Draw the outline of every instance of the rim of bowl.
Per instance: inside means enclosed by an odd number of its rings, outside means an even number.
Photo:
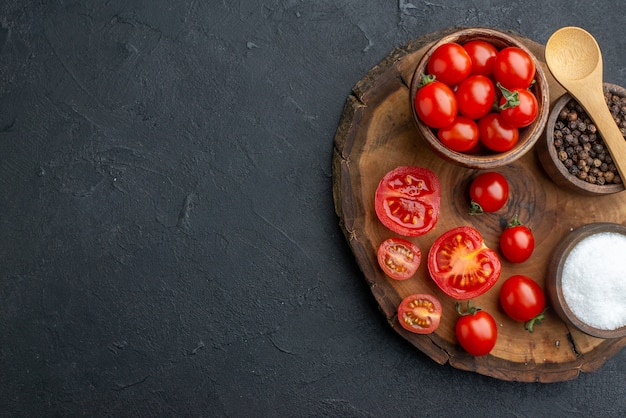
[[[532,149],[545,129],[549,113],[549,89],[547,79],[540,63],[532,52],[520,41],[511,35],[496,29],[477,27],[460,29],[444,36],[430,46],[418,63],[411,81],[409,99],[413,119],[418,129],[426,141],[441,158],[469,168],[480,169],[488,169],[500,167],[521,158],[525,153]],[[454,151],[444,146],[438,139],[432,130],[420,121],[415,111],[414,100],[419,84],[420,74],[423,73],[429,58],[437,47],[445,43],[452,42],[463,43],[472,40],[483,40],[493,43],[494,39],[498,43],[497,48],[501,49],[507,46],[513,46],[518,47],[528,53],[535,65],[536,70],[535,79],[535,84],[532,88],[538,101],[539,113],[536,120],[530,125],[524,128],[529,136],[527,141],[518,144],[510,150],[505,152],[484,154],[468,154]]]
[[[558,158],[556,150],[553,144],[554,140],[554,126],[560,112],[567,103],[574,98],[570,94],[566,92],[556,100],[549,115],[545,131],[545,143],[551,162],[563,179],[568,183],[572,185],[578,190],[582,191],[588,194],[596,194],[600,195],[617,193],[626,190],[623,183],[626,179],[622,179],[622,184],[597,185],[586,182],[571,174],[567,170]],[[602,84],[612,93],[622,97],[626,97],[626,89],[618,85],[607,83]]]
[[[555,249],[552,258],[548,273],[548,283],[547,290],[552,306],[561,318],[568,321],[578,329],[583,332],[594,337],[605,338],[617,338],[626,336],[626,325],[612,330],[599,329],[588,324],[579,319],[570,308],[564,297],[562,290],[562,274],[564,265],[567,257],[574,247],[584,239],[599,233],[610,232],[620,233],[626,237],[626,226],[620,224],[608,222],[598,222],[581,226],[571,231]]]

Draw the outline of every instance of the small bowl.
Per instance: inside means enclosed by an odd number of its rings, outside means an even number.
[[[559,114],[573,98],[570,94],[564,93],[553,105],[548,118],[544,136],[538,143],[536,147],[537,153],[544,170],[557,185],[568,190],[584,195],[603,195],[617,193],[625,190],[624,184],[608,184],[600,185],[587,182],[570,173],[563,163],[559,160],[557,150],[554,145],[554,135],[555,127]],[[620,97],[626,97],[626,89],[617,85],[608,83],[604,83],[604,89]]]
[[[626,227],[620,224],[601,222],[584,225],[574,230],[565,237],[555,249],[548,267],[548,271],[546,279],[546,292],[552,308],[563,321],[572,325],[581,331],[592,336],[602,338],[617,338],[626,336],[626,325],[613,329],[604,329],[593,326],[581,319],[580,307],[576,308],[567,301],[563,287],[563,276],[565,264],[575,247],[584,240],[593,236],[607,232],[620,234],[626,237]],[[597,276],[591,277],[585,276],[601,286],[604,278],[601,273]],[[598,303],[602,309],[611,310],[603,303]],[[571,279],[565,280],[566,286]],[[591,300],[590,305],[594,306]]]
[[[435,153],[445,160],[467,168],[478,169],[491,169],[503,166],[516,160],[532,149],[544,130],[549,112],[549,100],[548,83],[543,70],[537,59],[529,49],[516,38],[506,33],[497,30],[486,28],[466,28],[454,32],[441,38],[431,46],[417,64],[410,87],[410,105],[413,118],[418,130]],[[472,40],[482,40],[490,43],[499,50],[509,46],[519,47],[529,54],[534,61],[536,69],[535,82],[531,88],[538,101],[538,116],[532,124],[519,130],[519,141],[511,150],[499,153],[485,149],[474,154],[453,151],[442,144],[434,131],[420,120],[415,111],[414,100],[422,74],[426,72],[427,63],[434,51],[442,44],[452,42],[463,44]]]

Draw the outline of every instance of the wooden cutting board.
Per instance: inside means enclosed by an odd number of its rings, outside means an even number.
[[[597,197],[584,197],[558,188],[544,172],[534,150],[512,164],[497,170],[506,176],[510,184],[510,196],[506,206],[498,213],[468,216],[468,181],[477,172],[443,161],[431,151],[413,124],[409,104],[409,87],[416,64],[432,42],[456,29],[451,28],[420,37],[393,51],[358,82],[348,97],[334,140],[333,167],[333,192],[336,212],[348,243],[380,309],[394,329],[404,338],[436,362],[509,381],[552,382],[574,379],[582,372],[594,371],[626,345],[626,339],[599,339],[580,332],[559,319],[549,308],[546,319],[532,334],[524,330],[522,323],[512,321],[502,311],[497,301],[500,284],[512,274],[525,274],[543,285],[552,250],[569,231],[584,224],[603,221],[626,224],[626,193]],[[535,234],[536,246],[532,257],[523,264],[512,264],[504,260],[501,278],[494,288],[472,302],[493,315],[499,327],[498,343],[488,356],[472,357],[458,345],[454,332],[457,316],[454,305],[456,301],[443,294],[429,277],[424,261],[415,277],[406,281],[395,281],[385,276],[377,263],[376,252],[380,242],[395,235],[380,223],[374,211],[374,194],[379,181],[389,170],[402,165],[422,166],[433,170],[440,178],[442,190],[440,219],[435,229],[422,236],[410,239],[420,247],[424,258],[435,239],[450,228],[470,224],[482,233],[488,246],[498,251],[499,237],[507,222],[516,214]],[[429,293],[439,297],[444,310],[441,324],[434,334],[418,335],[405,331],[397,322],[396,309],[403,298],[414,293]],[[548,78],[551,104],[565,92],[553,78],[544,63],[544,46],[513,33],[537,56]]]

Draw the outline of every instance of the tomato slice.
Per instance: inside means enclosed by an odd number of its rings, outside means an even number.
[[[442,313],[442,307],[439,301],[435,296],[427,294],[414,294],[405,298],[398,307],[398,321],[403,328],[411,332],[419,334],[428,334],[433,332],[438,328]]]
[[[451,297],[460,300],[467,300],[481,295],[491,288],[499,278],[501,271],[501,262],[496,252],[486,246],[483,238],[479,231],[469,226],[461,226],[447,231],[434,241],[428,255],[428,269],[432,278],[442,291]]]
[[[410,278],[416,273],[421,261],[421,250],[414,243],[402,238],[393,237],[382,242],[378,249],[377,255],[379,264],[386,275],[397,280],[405,280]]]
[[[435,173],[425,168],[409,166],[401,166],[387,173],[380,182],[377,188],[375,196],[375,211],[379,219],[387,228],[400,235],[407,236],[420,236],[430,231],[438,222],[440,207],[440,184],[439,179]]]

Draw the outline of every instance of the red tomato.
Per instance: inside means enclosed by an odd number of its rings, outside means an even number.
[[[518,321],[525,322],[525,327],[529,332],[533,332],[534,325],[544,319],[544,311],[546,302],[544,293],[541,287],[534,281],[528,277],[521,275],[515,275],[508,278],[502,285],[499,296],[500,304],[507,315],[514,320]]]
[[[456,85],[469,75],[472,67],[472,62],[470,57],[466,50],[460,45],[456,43],[445,43],[440,46],[433,52],[428,60],[427,67],[428,74],[435,76],[437,80],[450,86]]]
[[[381,243],[378,249],[377,256],[379,264],[386,275],[397,280],[405,280],[410,278],[416,273],[421,261],[421,251],[415,244],[407,240],[400,238],[389,238]]]
[[[538,114],[538,101],[533,93],[526,89],[516,89],[512,91],[503,88],[503,95],[499,102],[500,114],[503,122],[512,127],[521,128],[530,125],[536,118]]]
[[[519,130],[504,123],[499,113],[490,113],[478,120],[479,138],[483,145],[493,151],[500,152],[504,152],[510,150],[517,144],[519,137]]]
[[[440,204],[440,182],[436,174],[426,168],[406,166],[401,166],[387,173],[380,182],[377,188],[375,196],[375,210],[379,219],[385,226],[399,235],[408,236],[417,236],[425,234],[435,226],[439,218]]]
[[[530,86],[535,76],[536,67],[532,58],[526,51],[518,47],[506,47],[497,53],[494,63],[494,74],[496,81],[500,83],[508,89],[512,90],[518,88],[525,89]]]
[[[485,212],[494,212],[502,208],[508,199],[509,187],[507,180],[502,174],[495,172],[483,172],[474,178],[470,186],[469,192],[471,201],[471,214],[479,214]]]
[[[482,235],[474,228],[467,226],[463,226],[449,230],[436,239],[428,253],[428,269],[432,278],[443,292],[454,299],[464,300],[473,298],[481,295],[491,288],[499,278],[501,271],[501,263],[496,253],[485,245]]]
[[[474,75],[466,78],[459,84],[455,94],[458,106],[458,112],[467,117],[473,119],[478,119],[486,115],[491,110],[494,105],[495,95],[495,87],[490,79],[481,75]]]
[[[520,223],[516,215],[513,220],[509,223],[507,227],[503,232],[500,238],[500,249],[505,258],[514,263],[520,263],[526,261],[532,255],[534,248],[534,237],[530,229],[526,226]]]
[[[432,295],[424,294],[415,294],[407,297],[402,301],[398,308],[398,321],[403,328],[411,332],[421,334],[428,334],[433,332],[438,328],[442,313],[442,308],[438,299]]]
[[[457,116],[451,124],[438,130],[437,135],[442,144],[448,148],[455,151],[460,152],[468,151],[474,148],[478,142],[479,135],[477,125],[474,120],[463,116]]]
[[[468,52],[472,62],[472,67],[470,75],[481,75],[488,76],[493,73],[493,67],[498,50],[491,44],[485,41],[478,40],[474,40],[463,44],[464,49]]]
[[[452,123],[457,115],[458,109],[457,101],[453,91],[444,83],[437,81],[426,81],[418,90],[415,97],[414,102],[415,111],[422,122],[432,128],[442,128]]]
[[[497,325],[493,317],[488,313],[477,307],[472,307],[468,300],[468,305],[467,312],[461,312],[460,303],[456,304],[457,311],[461,316],[457,321],[455,327],[455,333],[458,341],[465,351],[474,356],[482,356],[488,354],[494,347],[496,343],[498,334]]]

